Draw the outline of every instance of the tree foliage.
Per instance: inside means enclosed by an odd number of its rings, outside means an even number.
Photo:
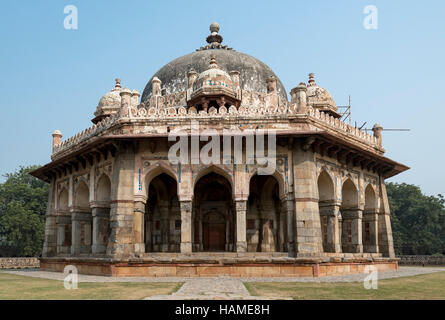
[[[396,254],[414,254],[418,255],[445,254],[445,200],[442,195],[434,196],[427,196],[423,194],[418,186],[402,183],[387,183],[387,191],[391,212],[391,220]]]
[[[39,167],[37,166],[32,166],[28,167],[21,167],[18,171],[11,173],[5,175],[6,181],[0,184],[0,256],[39,256],[42,250],[44,235],[45,217],[49,188],[48,184],[30,175],[29,172]]]

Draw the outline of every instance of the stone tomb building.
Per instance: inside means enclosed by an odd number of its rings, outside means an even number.
[[[371,135],[342,121],[335,102],[329,92],[318,85],[311,73],[308,82],[291,89],[289,101],[283,84],[270,68],[259,60],[223,45],[218,24],[213,23],[205,46],[162,67],[148,82],[141,97],[138,91],[122,87],[118,78],[114,88],[100,99],[90,127],[63,142],[61,131],[54,131],[51,162],[34,171],[33,175],[50,183],[43,254],[40,265],[43,270],[63,271],[65,265],[75,265],[81,273],[106,275],[183,276],[225,275],[240,276],[317,276],[363,272],[370,264],[383,271],[397,268],[394,250],[385,180],[409,168],[385,157],[382,145],[382,127],[376,124]],[[236,133],[230,139],[229,152],[214,153],[213,162],[193,161],[215,137],[200,140],[197,152],[190,144],[186,158],[176,163],[169,160],[169,150],[179,140],[169,141],[169,135],[180,130],[187,140],[209,129],[220,134],[225,130]],[[259,130],[265,133],[265,154],[274,159],[275,168],[266,175],[259,173],[264,166],[258,154],[253,162],[246,151],[249,141],[257,143]],[[243,163],[234,162],[236,136],[243,140]],[[277,144],[268,144],[272,131]],[[217,143],[223,149],[223,138]]]

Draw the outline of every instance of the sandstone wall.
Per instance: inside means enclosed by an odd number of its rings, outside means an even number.
[[[40,266],[40,262],[38,258],[32,257],[34,258],[0,258],[0,269],[12,269],[31,268],[39,268]]]

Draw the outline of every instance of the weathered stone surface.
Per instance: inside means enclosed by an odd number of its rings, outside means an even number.
[[[197,276],[203,273],[249,275],[306,273],[314,276],[357,271],[353,263],[385,262],[382,257],[394,258],[394,252],[389,207],[384,180],[409,168],[384,157],[381,125],[374,126],[374,136],[341,121],[335,102],[329,92],[315,83],[314,75],[310,74],[308,84],[302,83],[292,90],[289,102],[281,82],[268,67],[254,58],[226,48],[218,31],[212,31],[207,45],[196,52],[173,61],[159,70],[148,83],[141,99],[138,91],[120,87],[120,81],[100,101],[91,127],[63,141],[60,131],[54,131],[52,162],[34,171],[34,175],[51,183],[45,229],[43,258],[80,259],[93,265],[80,264],[81,272],[116,272],[122,275],[172,276],[179,272],[183,275]],[[190,140],[201,135],[201,143],[192,142],[177,150],[185,154],[178,162],[171,158],[178,139]],[[265,175],[262,161],[267,158],[274,169]],[[106,267],[102,258],[129,265]],[[46,266],[59,270],[66,259]],[[266,133],[264,148],[260,148],[260,133]],[[216,146],[226,146],[230,141],[230,148],[218,151]],[[182,134],[173,140],[168,137],[177,132]],[[184,269],[175,268],[182,262]],[[329,262],[337,266],[321,265]],[[252,153],[250,147],[259,149]]]

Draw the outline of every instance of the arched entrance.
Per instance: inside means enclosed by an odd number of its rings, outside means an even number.
[[[177,183],[172,177],[165,173],[161,173],[150,181],[148,189],[148,200],[146,204],[144,220],[145,228],[144,236],[145,240],[145,252],[179,252],[181,239],[181,220],[179,204],[177,193]]]
[[[203,242],[203,251],[225,251],[226,237],[226,223],[225,218],[223,214],[217,210],[208,212],[204,215],[202,220]]]
[[[253,252],[285,252],[287,249],[287,218],[284,210],[282,210],[282,204],[279,197],[279,184],[276,178],[271,175],[255,175],[250,179],[248,206],[246,224],[247,243],[248,251]]]
[[[234,214],[232,196],[232,187],[225,177],[213,172],[200,178],[195,185],[194,189],[193,212],[193,251],[234,251]]]

